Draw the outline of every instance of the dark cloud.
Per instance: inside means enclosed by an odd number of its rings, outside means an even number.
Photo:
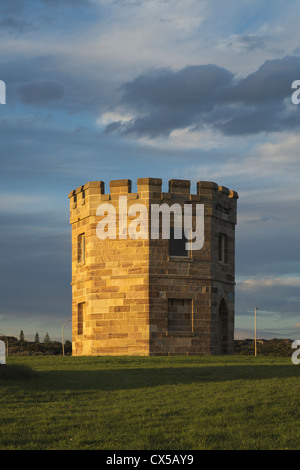
[[[232,82],[233,74],[226,69],[213,65],[187,67],[177,72],[173,72],[169,70],[163,69],[153,72],[148,75],[143,75],[135,79],[132,83],[128,83],[123,86],[124,92],[123,102],[128,103],[134,102],[134,106],[142,110],[149,105],[156,107],[161,107],[177,109],[179,108],[183,109],[187,107],[203,110],[210,109],[215,99],[216,92]]]
[[[64,87],[60,83],[49,81],[41,81],[30,83],[25,85],[20,88],[21,100],[23,104],[45,105],[50,103],[53,101],[60,100],[64,95]]]
[[[244,236],[237,236],[236,255],[236,267],[237,273],[241,276],[250,276],[254,274],[262,276],[271,276],[275,273],[280,276],[285,275],[288,269],[292,272],[299,272],[300,262],[300,254],[293,254],[297,243],[297,235],[292,235],[288,234],[284,237],[280,235],[270,235],[272,228],[275,232],[274,226],[266,231],[269,236],[266,236],[260,228],[259,236],[255,236],[255,229],[250,226],[248,237]]]
[[[260,287],[259,281],[252,289],[242,283],[237,285],[236,292],[237,310],[240,315],[247,315],[256,303],[260,306],[260,310],[264,310],[268,312],[276,312],[278,317],[281,318],[294,317],[296,321],[299,317],[300,300],[299,293],[299,286],[295,287],[277,284],[279,285],[267,286],[262,282]],[[255,294],[255,302],[252,301]]]
[[[291,95],[291,86],[292,82],[300,77],[300,57],[289,56],[282,59],[272,60],[266,61],[257,71],[242,79],[235,85],[226,90],[222,97],[223,101],[234,103],[239,102],[248,105],[261,105],[265,103],[276,102],[280,102]]]
[[[215,65],[189,66],[177,72],[161,69],[138,77],[133,81],[122,86],[123,95],[120,105],[136,116],[134,120],[126,123],[110,123],[105,132],[119,131],[124,134],[146,135],[152,137],[163,135],[168,135],[174,130],[190,126],[194,130],[208,125],[220,131],[226,135],[246,135],[264,132],[282,131],[300,128],[300,115],[293,112],[288,107],[292,93],[291,86],[293,81],[300,78],[300,57],[285,57],[285,58],[267,61],[255,72],[239,80],[229,71]]]
[[[250,52],[260,50],[265,48],[266,46],[266,42],[264,38],[259,36],[249,35],[239,35],[231,37],[226,46],[230,49],[232,48],[240,50],[242,52]]]
[[[300,125],[300,120],[295,115],[291,118],[288,116],[280,116],[284,111],[285,107],[283,103],[275,103],[260,106],[250,105],[246,106],[242,105],[237,106],[230,104],[226,106],[218,106],[208,115],[201,119],[199,124],[194,128],[201,129],[201,126],[208,124],[220,131],[225,135],[250,135],[258,134],[262,132],[280,132],[287,129],[292,129]]]
[[[95,122],[102,108],[116,99],[116,87],[112,79],[107,77],[103,68],[99,71],[96,64],[93,74],[90,69],[87,74],[82,74],[82,68],[79,62],[68,68],[64,59],[59,55],[42,55],[30,58],[24,57],[0,59],[1,79],[7,84],[7,102],[11,104],[17,104],[19,100],[23,105],[42,105],[61,110],[68,113],[76,113],[85,110]]]
[[[225,69],[214,65],[194,66],[187,67],[175,73],[169,70],[161,69],[146,75],[141,76],[123,86],[124,94],[121,103],[141,115],[135,121],[124,129],[125,133],[147,134],[153,136],[161,134],[168,134],[174,129],[197,123],[197,117],[212,110],[216,104],[218,93],[232,82],[233,74]]]

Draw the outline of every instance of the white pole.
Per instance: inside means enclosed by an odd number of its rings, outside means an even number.
[[[256,325],[257,325],[256,317],[257,311],[257,307],[255,307],[255,356],[257,356],[257,335],[256,333],[257,329]]]

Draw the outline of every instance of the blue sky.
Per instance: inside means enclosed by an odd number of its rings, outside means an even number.
[[[60,338],[62,325],[71,315],[71,275],[69,209],[68,192],[91,180],[104,180],[107,186],[111,179],[129,178],[135,183],[138,177],[162,177],[165,185],[172,178],[190,179],[195,193],[197,180],[214,181],[239,192],[236,258],[236,338],[253,337],[254,307],[258,307],[258,337],[300,338],[300,254],[299,245],[300,107],[291,103],[291,83],[300,78],[300,36],[299,25],[300,5],[297,1],[161,0],[2,0],[0,7],[0,79],[5,81],[7,89],[7,105],[0,105],[0,214],[1,226],[0,333],[18,336],[22,328],[27,339],[32,339],[37,331],[42,339],[47,331],[52,338]],[[70,323],[64,331],[70,340]]]

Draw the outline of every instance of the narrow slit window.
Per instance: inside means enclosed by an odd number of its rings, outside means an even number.
[[[78,304],[78,308],[77,327],[77,333],[78,335],[82,335],[83,333],[83,329],[85,310],[85,303],[83,302]]]
[[[219,234],[219,254],[218,258],[221,263],[227,263],[227,236],[224,234]]]
[[[77,262],[80,263],[85,261],[85,234],[83,233],[78,236],[78,245],[77,258]]]

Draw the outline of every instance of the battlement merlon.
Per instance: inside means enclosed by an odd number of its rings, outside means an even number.
[[[102,181],[92,181],[80,186],[75,190],[70,191],[69,195],[70,203],[70,219],[71,224],[87,217],[95,214],[97,206],[102,203],[115,200],[120,196],[127,196],[131,200],[138,199],[139,203],[153,199],[157,202],[167,202],[171,205],[173,202],[185,202],[189,201],[197,203],[203,203],[205,207],[205,214],[209,216],[214,216],[230,222],[236,225],[236,204],[239,197],[238,193],[225,187],[209,181],[198,181],[196,184],[197,191],[195,195],[190,193],[191,182],[189,180],[169,179],[169,189],[167,193],[162,191],[162,179],[158,178],[139,178],[137,181],[137,193],[132,193],[132,181],[128,179],[110,181],[110,193],[105,194],[105,183]]]

